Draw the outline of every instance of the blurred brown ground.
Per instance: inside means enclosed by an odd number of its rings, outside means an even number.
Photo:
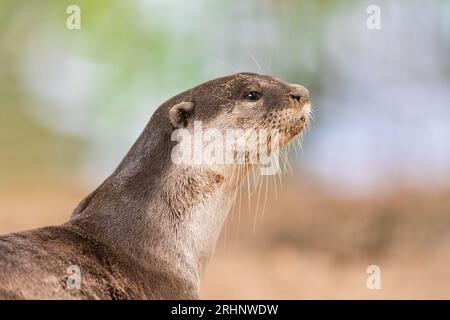
[[[257,191],[252,195],[250,209],[248,205],[246,192],[243,188],[240,215],[238,201],[226,224],[215,252],[208,266],[202,285],[202,298],[257,299],[343,299],[450,298],[449,268],[450,262],[450,190],[435,191],[428,193],[405,189],[392,192],[387,196],[369,197],[350,200],[333,196],[312,184],[293,182],[293,178],[280,188],[276,198],[274,189],[269,188],[265,213],[262,217],[263,198],[256,216]],[[0,189],[0,233],[4,233],[60,223],[68,219],[71,211],[88,191],[70,182],[50,179],[39,185],[34,182],[4,185]],[[381,290],[368,290],[366,286],[367,275],[366,270],[372,263],[381,267]]]

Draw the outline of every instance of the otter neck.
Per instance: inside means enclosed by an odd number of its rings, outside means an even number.
[[[142,156],[142,148],[137,144],[133,149],[139,149],[140,160],[129,154],[113,175],[106,180],[88,199],[82,202],[83,207],[79,213],[73,215],[70,223],[79,225],[94,237],[99,242],[111,247],[116,251],[129,255],[145,268],[151,268],[154,264],[155,259],[166,265],[170,272],[188,281],[198,290],[199,282],[208,260],[212,253],[224,222],[234,200],[241,177],[231,178],[226,171],[181,168],[171,164],[166,167],[157,167]],[[171,159],[163,159],[168,164]]]

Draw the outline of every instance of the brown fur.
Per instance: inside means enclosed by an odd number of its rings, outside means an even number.
[[[240,181],[233,181],[230,176],[230,168],[199,168],[195,169],[175,166],[170,157],[172,147],[171,134],[177,125],[190,128],[194,120],[223,125],[246,126],[261,125],[291,128],[300,123],[296,116],[296,110],[309,100],[306,89],[292,86],[269,76],[243,73],[212,80],[173,97],[158,108],[141,135],[113,174],[99,187],[82,201],[74,211],[69,222],[62,225],[0,236],[0,298],[7,299],[187,299],[198,298],[199,281],[231,204]],[[80,266],[81,273],[81,289],[68,289],[66,283],[66,269],[72,265]],[[249,90],[258,90],[264,92],[264,98],[256,104],[245,103],[245,93]],[[276,114],[283,114],[275,123],[267,118],[267,114]],[[185,110],[172,110],[180,102]]]

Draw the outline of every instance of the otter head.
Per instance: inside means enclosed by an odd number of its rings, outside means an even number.
[[[264,175],[275,174],[279,171],[277,149],[285,146],[303,130],[308,124],[311,108],[308,90],[304,86],[284,82],[270,76],[251,73],[239,73],[209,81],[182,93],[167,101],[158,111],[157,115],[166,115],[170,124],[172,164],[168,173],[163,175],[166,182],[161,193],[164,201],[188,230],[201,230],[202,235],[196,243],[202,261],[208,257],[225,218],[230,209],[243,178],[249,170],[259,167]],[[161,143],[166,144],[166,135]],[[158,117],[154,122],[164,120]]]
[[[300,85],[287,83],[270,76],[251,73],[239,73],[233,75],[220,78],[207,82],[188,91],[174,98],[168,111],[171,124],[176,135],[182,131],[187,138],[179,139],[188,142],[183,146],[179,144],[176,154],[181,151],[188,155],[186,163],[201,165],[212,165],[216,167],[239,164],[254,164],[262,161],[262,154],[269,155],[275,150],[284,146],[295,137],[308,125],[311,109],[308,89]],[[201,138],[201,145],[196,147],[195,143],[199,143]]]

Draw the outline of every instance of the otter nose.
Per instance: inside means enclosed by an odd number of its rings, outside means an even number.
[[[290,86],[290,91],[289,93],[290,97],[298,101],[304,100],[302,101],[308,101],[309,99],[309,91],[304,86],[296,84]]]

